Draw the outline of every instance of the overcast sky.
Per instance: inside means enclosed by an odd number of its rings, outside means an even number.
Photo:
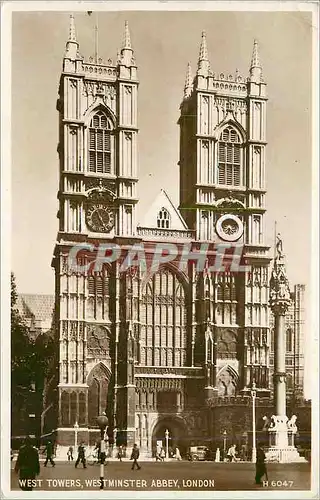
[[[104,59],[115,58],[123,40],[124,21],[128,20],[139,73],[139,190],[138,218],[139,220],[160,189],[164,188],[175,204],[178,204],[178,176],[179,130],[177,122],[188,61],[196,69],[202,30],[206,30],[209,56],[213,72],[234,72],[237,68],[244,77],[248,75],[254,38],[259,40],[261,60],[269,98],[267,110],[267,244],[273,245],[274,221],[278,220],[278,230],[282,233],[290,283],[310,283],[311,185],[311,77],[312,43],[311,14],[304,12],[130,12],[99,13],[99,55]],[[58,117],[56,102],[63,55],[68,34],[69,12],[17,12],[13,14],[12,37],[12,268],[17,278],[18,291],[22,293],[54,293],[54,273],[50,266],[58,227],[57,211],[58,169],[58,156],[56,150],[58,139]],[[75,12],[76,30],[81,52],[87,60],[94,52],[94,19],[83,12]]]

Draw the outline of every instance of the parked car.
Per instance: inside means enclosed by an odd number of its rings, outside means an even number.
[[[188,455],[188,460],[190,461],[194,461],[207,460],[208,453],[209,451],[208,447],[204,446],[192,446],[189,448]]]

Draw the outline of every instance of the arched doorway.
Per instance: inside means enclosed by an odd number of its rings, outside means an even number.
[[[185,456],[187,453],[189,445],[189,439],[187,429],[185,424],[182,420],[174,418],[163,418],[158,420],[154,427],[152,434],[152,453],[154,457],[156,451],[157,443],[161,441],[161,445],[166,449],[166,429],[169,432],[168,437],[168,443],[169,449],[173,450],[178,447],[182,456]]]

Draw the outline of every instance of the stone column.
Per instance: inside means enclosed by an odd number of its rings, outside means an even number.
[[[285,361],[285,349],[286,345],[285,336],[285,317],[286,307],[278,308],[277,313],[274,308],[275,321],[274,325],[274,343],[275,347],[274,354],[274,398],[276,415],[282,416],[286,416],[286,384]]]
[[[273,378],[274,388],[274,410],[275,414],[271,416],[271,421],[268,429],[269,433],[269,449],[266,455],[267,459],[280,462],[295,462],[304,460],[299,455],[290,436],[290,445],[288,439],[288,435],[293,433],[292,428],[296,429],[294,415],[289,422],[286,413],[286,389],[285,352],[286,346],[285,317],[291,302],[289,283],[286,274],[284,256],[282,248],[282,241],[279,234],[277,238],[275,259],[270,281],[270,293],[269,302],[271,310],[274,315],[274,374]]]

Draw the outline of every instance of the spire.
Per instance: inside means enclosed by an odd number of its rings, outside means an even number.
[[[192,91],[193,85],[192,71],[190,62],[189,61],[187,68],[185,83],[184,90],[184,99],[186,99],[190,96]]]
[[[204,31],[203,30],[202,35],[199,57],[198,62],[198,69],[197,74],[203,76],[208,76],[210,65],[208,57],[207,43],[206,38],[206,32]]]
[[[120,64],[126,66],[126,67],[130,67],[135,65],[135,59],[133,54],[133,50],[131,45],[131,41],[129,28],[128,21],[125,21],[125,26],[124,37],[121,51]]]
[[[125,21],[125,31],[124,36],[123,49],[128,49],[132,50],[131,44],[130,33],[128,23],[128,21]]]
[[[70,14],[69,35],[69,37],[68,41],[71,42],[76,42],[76,35],[75,26],[74,15],[72,14]]]
[[[256,83],[260,83],[262,75],[262,69],[259,56],[259,49],[258,42],[255,38],[254,43],[250,68],[250,75],[251,81],[255,82]]]
[[[207,40],[206,42],[206,33],[204,30],[202,33],[202,38],[201,42],[199,58],[199,62],[202,61],[208,61]]]
[[[79,46],[76,37],[75,22],[73,14],[70,14],[69,23],[69,34],[68,39],[66,44],[65,57],[66,58],[72,60],[79,58],[78,50]]]
[[[262,68],[261,67],[259,56],[259,51],[258,42],[255,38],[254,43],[252,57],[251,61],[251,65],[250,69],[252,69],[256,67],[258,68]]]

